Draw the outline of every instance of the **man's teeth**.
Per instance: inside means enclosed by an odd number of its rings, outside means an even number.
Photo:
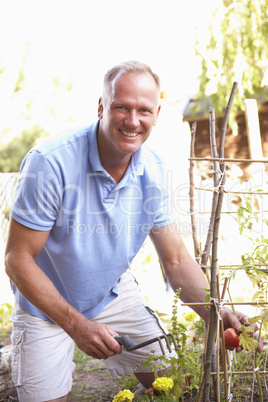
[[[133,133],[121,130],[122,134],[128,137],[134,137],[138,135],[138,133]]]

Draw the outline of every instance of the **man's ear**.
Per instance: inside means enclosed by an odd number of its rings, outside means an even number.
[[[103,115],[103,104],[102,97],[99,98],[98,107],[98,118],[101,119],[102,119]]]
[[[158,108],[155,119],[154,124],[155,125],[156,125],[159,114],[161,109],[161,105],[159,105]]]

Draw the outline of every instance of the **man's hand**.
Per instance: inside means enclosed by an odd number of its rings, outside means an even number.
[[[101,359],[106,359],[116,354],[120,354],[122,351],[122,347],[113,337],[119,334],[114,331],[107,325],[94,322],[87,319],[84,319],[81,325],[77,326],[74,334],[72,337],[79,349],[88,355],[94,358]]]
[[[224,307],[222,311],[224,325],[224,329],[230,328],[234,328],[236,331],[243,325],[247,324],[247,320],[248,316],[245,314],[238,311],[237,310],[235,315],[232,310],[228,308]],[[248,323],[248,325],[252,326],[253,328],[253,337],[258,340],[258,328],[257,324],[252,324]],[[258,346],[258,352],[261,352],[263,348],[263,343],[261,338],[260,338]],[[241,345],[236,347],[236,352],[240,352],[242,349]]]

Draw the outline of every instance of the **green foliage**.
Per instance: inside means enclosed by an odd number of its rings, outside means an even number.
[[[11,325],[11,317],[13,310],[13,306],[8,303],[2,303],[4,304],[0,305],[0,340],[5,340],[6,334]]]
[[[249,250],[241,256],[241,266],[231,272],[231,277],[234,278],[237,270],[243,270],[251,282],[253,287],[256,291],[252,297],[252,301],[257,302],[268,302],[268,283],[267,279],[268,267],[268,238],[261,233],[253,238],[251,233],[254,228],[254,225],[262,224],[262,232],[267,234],[268,220],[264,218],[263,214],[260,216],[254,213],[252,196],[248,196],[244,198],[238,211],[239,234],[247,236],[251,240],[252,244]],[[261,309],[261,314],[258,318],[264,329],[268,330],[268,310],[265,304],[259,306]]]
[[[0,144],[0,172],[6,173],[11,172],[17,172],[19,171],[22,160],[26,154],[36,143],[37,139],[48,136],[48,133],[39,126],[37,125],[28,130],[24,130],[20,136],[14,138],[9,142],[6,145]]]
[[[267,69],[268,53],[268,42],[267,38],[268,30],[268,0],[222,0],[222,4],[216,11],[214,15],[215,19],[210,28],[210,38],[205,50],[198,43],[196,47],[197,54],[201,57],[201,64],[202,72],[200,76],[199,98],[205,99],[209,96],[212,101],[215,113],[221,112],[225,109],[232,87],[234,81],[238,81],[239,87],[232,108],[232,114],[235,114],[238,109],[244,110],[244,99],[261,95],[265,93],[265,88],[263,81]]]
[[[257,368],[256,372],[260,371],[265,370],[266,364],[266,351],[258,354],[254,363],[251,353],[244,349],[241,353],[236,353],[235,358],[231,360],[231,364],[229,370],[231,372],[236,372],[237,374],[233,374],[231,378],[232,382],[231,387],[232,396],[234,401],[245,401],[246,392],[249,388],[249,384],[253,382],[252,375],[251,373],[255,366]],[[243,375],[238,373],[244,371],[249,371],[249,374]],[[264,386],[265,376],[261,380],[263,381],[262,386]],[[256,400],[262,400],[258,399],[256,395]],[[247,399],[250,400],[250,398]]]
[[[245,197],[241,199],[241,204],[237,212],[238,221],[239,227],[239,231],[240,235],[250,232],[254,224],[258,224],[268,225],[268,221],[265,217],[265,214],[258,209],[254,208],[254,203],[260,201],[261,205],[261,199],[258,200],[259,195],[250,195]],[[262,190],[258,190],[261,196]]]
[[[134,390],[134,389],[139,382],[137,378],[134,374],[132,374],[125,377],[121,378],[119,378],[117,376],[116,380],[118,384],[120,390],[127,389],[132,390],[130,391]]]
[[[145,265],[150,263],[151,261],[152,255],[151,252],[148,256],[147,254],[146,257],[144,261],[143,260],[142,265]]]
[[[196,346],[196,337],[191,348],[186,344],[187,338],[187,326],[179,320],[178,313],[178,302],[181,289],[178,289],[174,299],[171,322],[172,320],[172,330],[177,346],[176,356],[168,358],[164,356],[158,357],[151,355],[147,358],[143,367],[154,366],[155,375],[157,376],[157,371],[161,371],[165,367],[170,367],[166,376],[172,378],[174,384],[169,396],[163,396],[153,400],[183,400],[185,392],[192,393],[194,389],[198,389],[198,384],[201,367],[201,351]],[[192,315],[188,317],[188,321],[193,325],[194,320]],[[192,314],[197,315],[194,312]]]

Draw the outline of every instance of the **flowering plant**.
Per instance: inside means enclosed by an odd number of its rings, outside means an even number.
[[[130,390],[126,390],[121,391],[113,398],[113,402],[131,402],[133,400],[134,396],[134,395]]]
[[[155,380],[152,385],[153,385],[154,388],[159,391],[167,391],[173,388],[173,380],[170,378],[164,377],[160,377]]]
[[[183,316],[185,320],[185,321],[194,323],[194,322],[198,317],[197,313],[193,312],[195,311],[191,311],[187,313],[182,314],[184,315]]]

